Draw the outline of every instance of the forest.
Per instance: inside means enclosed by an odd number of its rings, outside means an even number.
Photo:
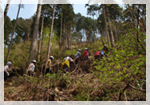
[[[18,4],[18,9],[16,19],[11,20],[9,16],[7,16],[11,4],[7,4],[4,11],[4,64],[6,65],[9,60],[13,64],[8,70],[9,74],[8,81],[4,81],[4,101],[146,101],[146,4],[86,4],[84,5],[87,10],[88,18],[79,13],[75,14],[73,4],[41,4],[42,0],[39,0],[39,4],[37,4],[37,9],[35,14],[29,19],[18,18],[20,9],[25,8],[24,4]],[[67,72],[64,72],[64,68],[61,68],[63,59],[68,56],[73,59]],[[95,59],[94,55],[98,50],[102,51],[104,46],[108,46],[109,52],[104,51],[105,56]],[[27,74],[29,65],[33,60],[36,60],[35,69],[32,76]],[[55,57],[53,58],[51,67],[48,73],[45,73],[46,63],[51,56]],[[81,51],[81,55],[78,59],[78,64],[75,64],[75,55],[79,48]],[[87,47],[89,52],[88,60],[84,60],[84,51]]]

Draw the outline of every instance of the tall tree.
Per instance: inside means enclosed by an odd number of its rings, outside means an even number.
[[[37,7],[36,17],[34,26],[33,35],[33,36],[30,49],[29,62],[31,62],[35,57],[35,55],[37,44],[38,33],[39,23],[40,16],[42,4],[41,5],[42,0],[39,0],[39,3]]]
[[[113,33],[112,28],[112,26],[109,13],[108,6],[109,5],[104,6],[106,7],[106,14],[108,21],[110,33],[111,45],[113,48],[115,46],[115,42]]]
[[[60,10],[59,13],[60,19],[61,17],[60,22],[60,35],[59,46],[60,51],[62,47],[62,30],[63,18],[63,14],[62,10],[63,4],[59,5],[58,5]]]
[[[103,4],[103,11],[105,22],[105,32],[107,37],[108,45],[110,45],[110,44],[109,41],[110,43],[109,38],[109,34],[107,25],[106,12],[105,8],[105,4]]]
[[[4,24],[4,43],[5,45],[9,45],[9,35],[12,33],[13,29],[13,25],[9,17],[7,16],[6,16]]]
[[[7,4],[5,8],[4,15],[4,22],[8,11],[11,0],[8,0]]]
[[[53,10],[52,17],[51,30],[49,40],[48,48],[47,59],[49,58],[51,50],[52,42],[52,38],[53,26],[55,13],[55,6],[57,5],[53,4]]]
[[[42,38],[43,29],[44,19],[44,15],[45,11],[43,11],[42,20],[41,27],[40,38],[39,42],[38,55],[38,61],[40,61],[41,46]]]
[[[16,27],[19,14],[21,6],[21,2],[20,2],[17,15],[15,25],[13,31],[13,33],[11,37],[11,41],[9,46],[6,58],[6,62],[7,61],[9,57],[10,51],[12,45],[13,39],[15,32]],[[21,0],[21,1],[22,1],[23,0]]]

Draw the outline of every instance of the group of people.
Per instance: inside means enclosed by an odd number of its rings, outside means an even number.
[[[105,44],[101,52],[99,49],[95,54],[94,56],[96,60],[97,59],[99,60],[104,56],[106,56],[107,58],[107,54],[109,51],[108,49]],[[73,62],[74,63],[71,57],[67,56],[68,57],[64,58],[63,63],[62,61],[61,68],[65,71],[63,72],[67,72],[70,67],[70,62]],[[78,49],[77,53],[75,55],[75,65],[77,65],[80,57],[81,55],[81,49]],[[89,60],[89,53],[88,48],[85,48],[84,52],[83,53],[83,59],[85,60]]]
[[[99,60],[104,56],[108,57],[107,56],[108,51],[109,52],[108,48],[107,48],[105,44],[101,52],[99,49],[96,53],[95,52],[94,58]],[[104,52],[105,50],[105,54]]]
[[[68,56],[64,58],[61,64],[61,67],[65,73],[66,72],[70,69],[70,64],[71,62],[75,64],[76,66],[78,63],[79,59],[81,56],[81,49],[78,49],[77,53],[75,55],[75,61],[74,63],[72,58]],[[106,46],[105,44],[101,52],[99,49],[95,54],[94,56],[96,60],[97,59],[100,60],[103,56],[107,56],[106,57],[108,56],[106,55],[109,51],[107,47]],[[51,55],[47,61],[46,61],[45,65],[44,74],[49,73],[50,73],[51,70],[52,72],[51,64],[52,66],[52,62],[54,59],[53,55],[52,57]],[[27,71],[29,76],[33,76],[36,62],[36,60],[33,60],[29,65]],[[11,66],[12,64],[9,60],[9,63],[8,61],[5,67],[4,65],[4,78],[7,82],[8,80],[7,76],[9,76],[8,70]],[[84,52],[83,53],[83,59],[85,60],[89,60],[89,53],[88,48],[85,48]],[[105,54],[104,52],[105,50]]]

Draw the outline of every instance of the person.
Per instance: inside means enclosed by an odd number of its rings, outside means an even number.
[[[72,58],[68,56],[65,58],[64,59],[61,65],[61,68],[65,70],[62,71],[67,72],[70,68],[70,62],[73,62]]]
[[[52,57],[51,55],[47,61],[46,60],[45,69],[45,74],[46,74],[51,71],[51,66],[52,62],[54,59],[53,55]]]
[[[102,51],[100,52],[101,58],[106,55],[104,53],[103,51]]]
[[[105,53],[106,58],[109,51],[107,47],[106,46],[105,44],[102,50],[102,51],[106,52]]]
[[[8,82],[8,80],[7,76],[9,76],[9,74],[8,70],[11,66],[12,64],[9,60],[6,65],[4,67],[4,80]]]
[[[29,76],[33,76],[34,71],[36,62],[36,60],[33,60],[32,63],[29,64],[28,69],[28,74]]]
[[[101,55],[101,51],[99,50],[95,53],[94,58],[100,60]]]
[[[89,60],[89,55],[88,48],[85,48],[84,52],[83,53],[83,57],[85,60]]]
[[[105,53],[108,53],[109,51],[107,47],[106,46],[105,44],[102,50],[103,51],[105,51]]]
[[[78,49],[77,53],[75,55],[75,63],[77,66],[79,58],[81,55],[81,49]]]

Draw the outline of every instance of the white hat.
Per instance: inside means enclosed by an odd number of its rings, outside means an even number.
[[[54,59],[54,57],[52,56],[50,56],[50,59]]]
[[[34,63],[36,63],[36,60],[31,61]]]
[[[85,48],[85,50],[88,50],[88,48]]]
[[[79,49],[77,50],[81,52],[81,49]]]
[[[72,58],[67,59],[72,62],[73,62]]]
[[[11,65],[13,64],[9,61],[8,60],[7,65]]]

